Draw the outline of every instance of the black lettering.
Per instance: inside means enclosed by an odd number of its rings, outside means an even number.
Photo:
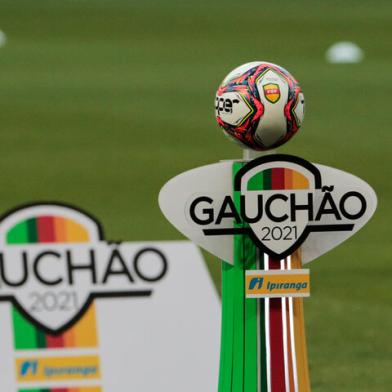
[[[106,269],[104,276],[102,280],[102,283],[106,283],[111,275],[125,275],[128,279],[130,282],[134,282],[134,280],[127,267],[126,263],[118,249],[114,249],[110,256],[107,268]],[[115,264],[117,260],[118,267],[119,268],[115,269]]]
[[[303,210],[308,212],[308,220],[313,220],[313,197],[312,193],[308,193],[307,196],[308,200],[307,204],[301,205],[297,205],[296,202],[295,198],[295,194],[290,194],[290,208],[291,214],[290,218],[292,222],[296,222],[296,212],[300,210]]]
[[[240,101],[237,99],[233,99],[220,97],[216,97],[215,102],[215,108],[219,115],[221,112],[232,113],[233,111],[233,104],[238,104]]]
[[[241,222],[241,218],[236,209],[233,201],[231,197],[229,196],[225,196],[221,207],[216,220],[216,224],[219,225],[225,217],[226,218],[230,218],[235,219],[236,223],[240,224]],[[225,210],[228,208],[228,211]]]
[[[137,275],[143,280],[149,282],[155,282],[160,280],[166,275],[168,268],[168,263],[166,257],[160,250],[153,248],[144,248],[137,252],[134,259],[134,268]],[[147,253],[152,253],[158,256],[158,258],[162,264],[161,270],[154,276],[148,276],[143,273],[140,267],[141,259],[142,261],[142,256]]]
[[[315,218],[316,221],[319,221],[323,215],[334,215],[337,220],[341,220],[341,218],[340,214],[331,194],[332,193],[326,192],[324,195],[318,211]]]
[[[190,208],[190,216],[192,220],[196,223],[200,225],[206,225],[211,224],[214,220],[214,212],[212,208],[205,208],[202,210],[203,214],[207,215],[207,217],[203,219],[201,219],[197,216],[195,211],[198,204],[202,202],[205,202],[210,204],[211,205],[213,201],[213,199],[206,197],[201,196],[197,198],[191,203]]]
[[[353,220],[357,219],[363,216],[367,208],[367,203],[365,197],[361,194],[355,191],[351,191],[344,194],[340,201],[339,206],[341,212],[344,217],[348,219]],[[359,211],[355,214],[351,214],[347,211],[346,206],[346,202],[350,197],[355,197],[360,201],[361,205],[361,207]]]
[[[68,275],[68,281],[70,285],[74,285],[74,277],[73,272],[81,270],[82,271],[84,270],[91,273],[91,280],[93,284],[97,284],[97,277],[95,259],[95,255],[94,250],[90,249],[90,262],[87,264],[76,265],[72,263],[72,256],[70,251],[68,249],[66,252],[67,267]]]
[[[226,99],[225,102],[224,108],[225,112],[230,113],[232,113],[232,109],[233,105],[231,100],[230,99]]]
[[[220,98],[219,101],[218,108],[218,112],[221,113],[224,109],[224,98]]]
[[[39,267],[41,261],[48,256],[55,257],[53,258],[60,259],[61,255],[57,252],[51,251],[47,251],[39,254],[35,259],[33,265],[33,270],[36,277],[38,281],[45,285],[50,286],[54,286],[60,284],[63,280],[64,279],[60,277],[56,279],[52,280],[48,280],[48,279],[43,277],[42,273]]]
[[[253,217],[248,217],[246,213],[246,209],[245,196],[241,194],[240,199],[240,214],[244,221],[248,223],[255,223],[261,220],[261,219],[263,215],[263,195],[258,195],[257,198],[257,214]]]
[[[280,194],[275,194],[270,197],[266,202],[265,208],[265,212],[267,217],[274,222],[282,222],[288,219],[288,214],[285,214],[280,216],[276,216],[272,214],[271,207],[272,202],[276,200],[282,200],[287,203],[288,198],[286,195]]]
[[[3,253],[0,253],[0,274],[2,282],[11,287],[17,287],[22,286],[26,283],[28,278],[27,255],[24,251],[22,254],[22,260],[23,272],[21,278],[17,281],[11,281],[7,276],[5,266],[5,262],[3,257]],[[13,263],[15,263],[15,260],[12,260]]]

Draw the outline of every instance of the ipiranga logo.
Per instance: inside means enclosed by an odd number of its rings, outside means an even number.
[[[262,270],[250,270],[246,271],[245,288],[247,298],[263,298],[270,297],[274,298],[289,297],[306,297],[310,295],[310,281],[309,270],[305,269],[294,269],[292,270],[270,270],[266,271]]]
[[[100,373],[99,357],[95,355],[75,356],[31,358],[18,358],[16,361],[16,369],[18,369],[17,378],[19,382],[33,382],[71,380],[86,380],[99,379],[101,374]]]
[[[140,246],[136,248],[119,243],[104,241],[102,228],[97,220],[85,212],[73,207],[56,203],[49,203],[24,206],[10,212],[0,219],[0,300],[12,302],[27,319],[48,333],[57,334],[68,329],[84,315],[94,298],[131,297],[149,297],[152,293],[155,285],[164,278],[168,269],[168,262],[166,257],[159,249]]]

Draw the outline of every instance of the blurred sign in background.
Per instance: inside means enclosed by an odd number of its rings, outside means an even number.
[[[0,209],[4,211],[20,203],[38,200],[58,200],[80,205],[99,216],[105,223],[108,238],[136,240],[179,239],[179,235],[158,211],[157,195],[162,184],[179,172],[222,159],[240,157],[240,149],[226,140],[215,124],[213,112],[214,93],[223,76],[232,68],[247,61],[266,60],[285,66],[299,79],[306,97],[306,116],[299,135],[279,150],[358,174],[375,188],[379,198],[379,208],[373,221],[356,236],[312,265],[313,299],[306,307],[312,380],[318,391],[343,390],[347,392],[365,390],[389,391],[392,380],[390,371],[392,354],[389,335],[392,325],[390,282],[392,244],[389,236],[392,213],[390,102],[392,54],[390,44],[392,37],[391,6],[389,1],[366,1],[324,2],[307,0],[272,2],[220,0],[212,3],[207,1],[45,0],[2,0],[0,6],[0,29],[3,33],[0,51],[0,146],[1,188]],[[356,42],[365,55],[362,62],[354,64],[329,64],[325,58],[325,51],[338,41]],[[219,286],[219,264],[210,260],[209,265]]]

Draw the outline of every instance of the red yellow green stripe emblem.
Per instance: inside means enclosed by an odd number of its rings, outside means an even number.
[[[98,341],[96,326],[96,315],[94,303],[92,304],[81,320],[73,327],[64,333],[59,335],[53,335],[47,334],[32,324],[13,306],[12,314],[14,330],[14,345],[16,350],[23,350],[53,348],[97,347]],[[7,244],[12,245],[44,243],[85,243],[90,241],[90,237],[87,230],[79,223],[66,217],[58,216],[42,215],[44,216],[33,217],[22,221],[16,224],[7,231],[6,238]]]
[[[309,189],[309,180],[301,173],[290,168],[277,167],[275,168],[266,169],[256,174],[250,178],[247,184],[247,190],[290,190]]]
[[[65,243],[88,242],[90,238],[86,229],[76,221],[59,216],[41,216],[24,220],[11,228],[7,234],[7,244],[22,244],[45,243]]]

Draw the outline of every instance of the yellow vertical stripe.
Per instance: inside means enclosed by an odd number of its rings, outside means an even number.
[[[294,372],[293,365],[293,357],[291,336],[290,323],[290,304],[289,299],[285,299],[282,301],[286,301],[286,324],[287,346],[287,354],[288,362],[289,384],[289,390],[293,392],[295,392]],[[285,265],[285,269],[288,269],[286,263],[288,263],[286,258]]]
[[[295,344],[297,363],[298,385],[298,390],[301,392],[309,392],[311,391],[307,352],[304,317],[303,302],[303,298],[293,298],[294,318]],[[301,253],[299,249],[291,256],[292,265],[292,269],[298,269],[302,268]]]
[[[66,222],[66,226],[67,242],[88,242],[89,240],[89,236],[87,231],[83,226],[76,222],[71,220],[67,220]]]
[[[98,347],[97,327],[96,312],[95,304],[93,302],[87,311],[84,315],[72,329],[73,330],[74,346],[77,347]]]
[[[301,173],[294,171],[293,170],[292,175],[293,189],[308,189],[309,187],[309,182],[307,178]]]
[[[69,348],[72,347],[98,347],[97,336],[96,315],[95,304],[91,304],[88,310],[78,322],[77,324],[63,334],[64,346]],[[56,242],[89,242],[89,236],[87,230],[80,224],[72,220],[60,217],[56,217]],[[75,390],[79,392],[79,388]]]

